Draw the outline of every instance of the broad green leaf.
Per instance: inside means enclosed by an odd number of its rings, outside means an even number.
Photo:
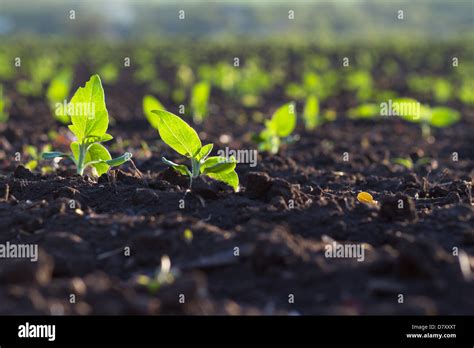
[[[80,87],[73,96],[68,106],[68,114],[71,118],[72,123],[69,128],[77,138],[77,142],[81,143],[88,137],[102,137],[107,131],[109,120],[105,102],[104,91],[100,79],[98,75],[93,75],[84,87]]]
[[[210,94],[210,85],[207,81],[203,81],[196,84],[193,88],[191,94],[191,109],[192,107],[195,122],[202,122],[207,115],[208,102]]]
[[[239,183],[239,179],[237,174],[234,170],[229,172],[223,173],[222,172],[218,173],[213,173],[205,174],[208,176],[214,179],[225,183],[232,187],[236,192],[238,189]]]
[[[195,157],[198,162],[199,162],[206,159],[212,150],[213,148],[213,144],[207,144],[202,147],[196,155]]]
[[[459,112],[453,109],[446,107],[435,107],[431,109],[430,125],[436,127],[442,128],[447,127],[459,121],[460,117]]]
[[[87,167],[89,162],[99,162],[97,163],[90,164],[96,169],[98,176],[100,176],[108,171],[109,167],[106,161],[110,161],[112,158],[108,150],[102,145],[98,143],[94,143],[88,147],[88,150],[86,154],[86,158],[85,162]]]
[[[214,156],[208,158],[201,166],[201,173],[205,174],[214,173],[226,173],[234,170],[236,166],[236,161],[234,157],[232,157],[229,159],[219,156]]]
[[[158,99],[150,95],[145,95],[142,102],[143,106],[143,111],[148,121],[151,125],[154,128],[158,130],[159,128],[159,116],[151,111],[156,110],[166,110],[162,104],[160,103]]]
[[[178,116],[163,110],[152,111],[159,116],[159,122],[158,129],[160,136],[165,143],[180,154],[189,157],[191,157],[199,151],[202,145],[197,132]]]
[[[320,107],[319,106],[319,102],[316,96],[312,95],[307,98],[306,101],[303,113],[303,118],[307,129],[314,129],[318,124],[318,119]]]
[[[295,128],[296,122],[296,114],[295,107],[294,103],[287,103],[276,110],[271,119],[267,124],[269,128],[273,131],[280,137],[285,137],[291,134]]]
[[[186,176],[190,176],[192,175],[189,170],[185,165],[180,165],[168,160],[164,157],[162,157],[162,161],[167,165],[171,167],[177,171],[181,174]]]

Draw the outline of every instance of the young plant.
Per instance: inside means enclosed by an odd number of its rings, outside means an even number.
[[[60,152],[46,152],[42,154],[42,159],[69,158],[76,164],[77,174],[83,175],[84,171],[87,167],[92,167],[95,172],[99,176],[107,172],[110,167],[118,166],[130,160],[133,154],[127,152],[119,157],[112,159],[110,152],[101,144],[114,138],[106,133],[108,128],[109,120],[108,113],[105,102],[104,92],[99,75],[93,75],[84,87],[79,87],[75,93],[67,107],[67,114],[71,120],[69,128],[77,139],[69,145],[73,154],[68,154]]]
[[[309,130],[313,130],[314,129],[321,123],[319,117],[320,108],[318,99],[316,96],[312,95],[307,98],[306,101],[303,113],[303,121],[304,119],[305,128]]]
[[[208,102],[211,88],[209,83],[205,81],[201,81],[194,86],[191,92],[191,107],[193,111],[193,119],[195,123],[200,123],[204,120],[207,115],[208,107]]]
[[[431,127],[442,128],[448,127],[458,122],[460,118],[459,112],[449,107],[430,107],[427,105],[421,105],[418,114],[410,113],[401,116],[407,121],[420,124],[423,138],[428,138],[431,134]],[[418,103],[416,100],[408,98],[399,98],[394,103],[402,104],[405,103]]]
[[[376,104],[370,103],[366,103],[358,106],[354,108],[349,109],[348,112],[348,117],[352,119],[368,119],[366,120],[374,119],[380,116],[380,106]]]
[[[159,117],[158,129],[161,139],[174,150],[180,154],[188,158],[191,162],[191,169],[182,164],[177,164],[163,157],[163,162],[181,174],[189,177],[190,182],[189,187],[191,188],[193,180],[200,175],[204,175],[227,184],[237,191],[239,183],[239,178],[235,171],[236,161],[233,157],[229,159],[218,156],[209,156],[213,148],[213,144],[202,145],[197,132],[178,116],[163,110],[154,110],[153,112]]]
[[[25,164],[25,168],[29,169],[31,171],[35,170],[38,166],[39,162],[41,159],[41,153],[51,151],[52,148],[50,144],[45,144],[41,149],[41,151],[37,151],[39,150],[36,146],[28,145],[24,146],[24,152],[28,155],[29,159],[29,161]],[[52,168],[48,166],[41,168],[41,172],[44,174],[48,172],[52,171]]]
[[[393,163],[401,165],[410,170],[415,169],[415,170],[424,165],[430,164],[432,160],[428,157],[424,157],[420,158],[414,162],[410,157],[405,158],[401,158],[397,157],[392,160]]]
[[[144,113],[147,119],[151,126],[157,130],[158,130],[159,122],[159,118],[156,114],[151,111],[156,110],[166,110],[159,100],[156,98],[150,95],[145,95],[142,102],[143,110]]]
[[[73,75],[71,69],[64,69],[57,75],[52,79],[48,88],[46,94],[51,110],[53,110],[55,118],[59,121],[64,124],[68,124],[70,121],[69,117],[65,111],[63,105],[64,101],[66,101],[69,95],[71,88]]]
[[[256,138],[257,143],[259,144],[259,149],[263,151],[268,151],[276,155],[278,151],[283,139],[289,137],[296,125],[296,112],[294,103],[287,103],[276,110],[271,119],[265,122],[266,127]]]

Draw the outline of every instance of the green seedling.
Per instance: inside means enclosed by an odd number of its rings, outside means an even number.
[[[3,123],[7,121],[9,117],[7,110],[6,110],[10,103],[9,99],[4,95],[3,91],[3,87],[4,86],[0,85],[0,123]]]
[[[147,119],[151,126],[157,130],[159,129],[159,117],[153,112],[151,111],[156,110],[166,110],[159,100],[156,98],[150,95],[145,95],[142,102],[143,111]]]
[[[381,115],[380,114],[380,106],[376,104],[370,103],[365,103],[367,104],[362,104],[356,107],[349,110],[348,111],[348,117],[352,119],[372,119],[376,118]]]
[[[119,76],[119,70],[115,64],[111,63],[106,63],[106,64],[102,66],[99,70],[99,74],[102,78],[105,84],[113,84],[118,80]]]
[[[161,266],[152,276],[144,275],[139,275],[136,280],[138,284],[147,288],[149,292],[153,294],[160,290],[164,286],[171,284],[175,281],[175,278],[180,274],[176,271],[171,268],[171,262],[168,256],[164,255],[161,259]]]
[[[191,107],[193,111],[193,119],[195,123],[200,123],[204,120],[207,115],[208,111],[208,104],[211,88],[209,83],[205,81],[201,81],[194,86],[191,92]]]
[[[401,165],[410,170],[417,169],[420,167],[431,163],[431,159],[427,157],[423,157],[414,162],[413,161],[410,157],[406,157],[408,158],[394,158],[392,161],[393,163]]]
[[[197,132],[179,117],[169,112],[162,110],[153,110],[159,119],[158,129],[161,139],[174,150],[180,154],[188,158],[191,162],[191,170],[185,165],[181,164],[177,164],[163,157],[163,162],[181,174],[189,177],[190,182],[189,187],[191,188],[193,180],[200,175],[205,175],[216,180],[226,183],[236,191],[238,190],[239,180],[237,173],[235,171],[236,161],[233,157],[229,159],[219,156],[209,156],[213,148],[213,144],[202,145]]]
[[[42,153],[51,151],[52,148],[50,144],[47,144],[42,147],[40,151],[38,151],[38,148],[34,146],[30,145],[25,146],[24,148],[24,152],[28,155],[29,159],[27,163],[25,164],[25,168],[29,169],[31,171],[35,170],[38,166],[40,160],[42,159],[41,156]],[[46,166],[41,168],[41,172],[44,174],[49,172],[53,170],[50,166]]]
[[[367,101],[371,97],[373,90],[373,82],[372,75],[368,71],[362,70],[354,71],[349,73],[346,77],[346,81],[345,81],[347,89],[356,93],[357,99],[361,101]]]
[[[316,127],[320,125],[321,121],[319,118],[319,114],[320,110],[319,102],[316,96],[309,96],[306,100],[306,101],[303,113],[303,118],[305,126],[306,129],[311,130],[315,129]]]
[[[128,152],[119,157],[112,159],[110,152],[101,144],[114,138],[106,133],[108,128],[109,121],[108,112],[106,108],[104,92],[99,75],[93,75],[84,87],[79,87],[69,103],[67,109],[67,113],[71,120],[69,127],[70,131],[75,135],[76,140],[69,145],[73,154],[68,154],[60,152],[46,152],[42,154],[42,159],[68,158],[72,160],[76,166],[78,175],[83,175],[86,168],[92,167],[96,174],[99,176],[107,172],[110,167],[118,166],[132,159],[132,154]]]
[[[296,125],[296,118],[295,103],[287,103],[276,110],[271,119],[265,122],[266,127],[255,139],[259,145],[259,149],[263,151],[268,151],[276,155],[278,151],[283,139],[289,137]]]
[[[71,88],[73,75],[71,69],[64,69],[57,75],[51,81],[46,94],[51,110],[53,110],[54,115],[57,120],[64,124],[68,124],[70,122],[70,118],[65,111],[63,105],[64,101],[66,101],[69,95]]]
[[[460,119],[460,115],[458,111],[448,107],[430,107],[427,105],[420,105],[418,112],[410,112],[399,115],[407,121],[420,124],[423,138],[428,138],[431,134],[431,127],[441,128],[445,128],[457,123]],[[407,104],[415,105],[420,103],[413,99],[407,98],[399,98],[394,101],[394,104],[403,105],[409,105]]]

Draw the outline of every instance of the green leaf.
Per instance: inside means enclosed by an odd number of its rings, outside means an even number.
[[[166,111],[165,110],[152,111],[159,116],[159,120],[158,129],[160,136],[165,143],[180,154],[189,157],[191,157],[199,151],[202,145],[197,133],[194,129],[190,127],[187,123],[177,116]]]
[[[189,170],[185,165],[180,165],[168,160],[164,157],[162,157],[162,161],[167,165],[171,167],[177,171],[181,174],[187,176],[192,176],[192,175]]]
[[[349,118],[354,119],[372,119],[376,117],[380,114],[380,109],[379,105],[370,103],[366,103],[358,106],[349,110],[348,113]]]
[[[213,148],[213,144],[207,144],[202,147],[197,154],[196,153],[195,159],[199,162],[206,159],[212,150]]]
[[[71,69],[66,68],[59,72],[51,81],[46,93],[47,98],[51,106],[52,104],[59,103],[63,103],[68,97],[70,92],[73,75]]]
[[[316,96],[312,95],[307,98],[306,101],[303,113],[303,117],[305,124],[306,128],[311,130],[315,128],[318,124],[318,119],[320,107],[319,106],[319,102]]]
[[[158,130],[159,128],[159,116],[152,112],[154,110],[166,110],[164,106],[160,103],[158,99],[150,95],[145,95],[142,102],[143,106],[143,111],[148,121],[151,125],[154,128]]]
[[[132,154],[129,152],[127,152],[120,156],[104,162],[106,163],[106,164],[113,167],[122,165],[123,164],[132,159]]]
[[[210,85],[207,81],[203,81],[196,84],[193,88],[191,94],[191,107],[193,111],[194,120],[198,123],[202,122],[207,115],[208,101],[210,94],[210,89],[211,89]]]
[[[450,126],[455,123],[459,121],[460,117],[459,112],[453,109],[446,107],[433,107],[431,111],[430,125],[436,127],[442,128]]]
[[[108,150],[102,145],[98,143],[94,143],[88,147],[88,150],[86,154],[85,161],[85,166],[92,165],[96,169],[98,176],[100,176],[108,171],[109,167],[110,166],[106,163],[112,159],[112,158]],[[92,162],[98,162],[96,163],[90,163]]]
[[[229,172],[223,173],[221,172],[217,173],[213,173],[205,174],[208,176],[214,179],[225,183],[232,187],[236,192],[238,189],[239,183],[239,179],[237,174],[234,170]]]
[[[201,165],[201,173],[205,174],[214,173],[226,173],[234,170],[236,166],[236,161],[234,157],[232,157],[229,159],[219,156],[214,156],[209,158]]]
[[[105,134],[100,138],[100,142],[105,142],[109,141],[113,139],[113,136],[109,134]]]
[[[31,161],[27,161],[29,162],[25,164],[25,168],[29,169],[31,171],[35,170],[38,164],[38,161],[36,160],[29,160]]]
[[[414,165],[412,160],[408,158],[394,158],[392,161],[397,164],[401,165],[409,169],[412,169]]]
[[[65,153],[59,152],[43,152],[41,155],[42,159],[49,160],[56,158],[63,157],[69,157],[69,155]]]
[[[429,108],[427,108],[422,105],[417,100],[410,98],[398,98],[393,100],[392,107],[392,114],[396,114],[405,120],[410,122],[419,123],[425,120],[429,117]],[[418,110],[417,105],[421,105]]]
[[[72,123],[69,128],[77,138],[77,141],[81,143],[88,137],[102,137],[107,131],[109,120],[105,102],[104,91],[100,79],[98,75],[93,75],[84,87],[80,87],[73,96],[68,106],[68,114],[71,118]]]
[[[267,128],[268,127],[280,137],[285,137],[291,134],[295,128],[296,122],[296,116],[295,107],[294,103],[287,103],[276,110],[271,119],[267,124]]]

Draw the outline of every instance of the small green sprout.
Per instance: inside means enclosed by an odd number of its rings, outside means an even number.
[[[193,232],[190,230],[192,229],[186,228],[184,232],[183,231],[183,236],[185,240],[187,243],[191,243],[193,239]]]
[[[99,71],[99,75],[102,76],[102,80],[103,80],[105,84],[113,84],[118,80],[120,72],[119,71],[118,67],[112,63],[107,63],[100,67]]]
[[[145,95],[142,102],[143,110],[144,113],[147,119],[151,126],[157,130],[159,129],[159,117],[153,112],[151,111],[156,110],[166,110],[162,104],[158,99],[151,95]]]
[[[272,116],[271,120],[265,122],[266,127],[256,138],[256,140],[259,144],[259,149],[263,151],[268,151],[274,154],[278,152],[282,139],[290,136],[296,125],[296,117],[295,104],[290,102],[278,108]]]
[[[191,107],[193,111],[193,119],[195,123],[200,123],[204,120],[207,115],[208,111],[208,102],[210,94],[211,89],[210,84],[206,81],[202,81],[193,86],[191,93]]]
[[[161,267],[157,270],[153,276],[139,275],[136,280],[138,284],[146,287],[150,293],[154,294],[164,286],[171,284],[175,281],[175,279],[179,274],[171,268],[171,263],[170,259],[167,255],[163,255],[161,259]]]
[[[227,184],[237,191],[239,183],[239,178],[235,171],[236,161],[233,157],[229,159],[224,157],[216,156],[208,157],[213,148],[213,144],[202,145],[197,132],[179,117],[169,112],[162,110],[154,110],[153,112],[159,117],[158,129],[161,139],[175,151],[191,160],[191,170],[185,165],[175,163],[163,157],[163,162],[181,174],[189,177],[190,181],[189,187],[191,188],[193,180],[200,175],[204,175]]]
[[[63,103],[69,96],[71,88],[73,75],[71,69],[64,69],[52,79],[49,86],[47,90],[46,96],[51,109],[54,111],[54,115],[57,120],[64,124],[68,124],[70,121],[70,119],[63,107]]]
[[[311,130],[315,129],[321,122],[319,119],[320,114],[319,116],[320,108],[318,99],[316,96],[312,95],[307,98],[306,101],[303,113],[303,118],[305,126],[306,129]]]
[[[9,116],[7,111],[6,110],[9,105],[10,102],[8,98],[4,95],[3,91],[3,87],[4,86],[0,85],[0,123],[3,123],[7,121]]]
[[[28,155],[29,159],[29,161],[25,164],[25,168],[29,169],[31,171],[35,170],[38,166],[39,162],[41,159],[41,153],[47,152],[51,151],[52,148],[50,144],[45,144],[41,149],[41,151],[38,151],[38,148],[34,146],[30,145],[28,145],[24,146],[24,152]],[[44,174],[51,171],[52,169],[51,167],[47,166],[48,167],[42,167],[40,171]]]
[[[372,119],[376,118],[381,115],[380,114],[380,106],[376,104],[370,103],[366,103],[358,106],[354,108],[348,110],[348,117],[352,119]]]
[[[72,154],[68,154],[60,152],[46,152],[42,154],[42,159],[68,158],[72,160],[76,166],[78,174],[83,175],[84,171],[87,167],[91,166],[98,176],[107,172],[110,167],[118,166],[132,159],[132,154],[128,152],[119,157],[112,159],[110,152],[101,144],[114,138],[105,132],[107,132],[109,121],[108,113],[105,102],[104,92],[99,75],[93,75],[84,87],[79,87],[72,98],[67,108],[67,113],[71,120],[69,128],[76,137],[76,141],[72,142],[70,146]]]
[[[410,170],[416,169],[424,165],[429,164],[431,163],[431,159],[427,157],[424,157],[420,158],[414,162],[413,161],[410,157],[404,158],[397,157],[392,160],[393,163],[401,165]]]
[[[442,128],[448,127],[456,123],[460,120],[460,116],[459,112],[451,108],[442,106],[438,107],[430,107],[427,105],[421,105],[418,113],[408,113],[400,115],[407,121],[420,124],[423,138],[428,138],[431,134],[431,127]],[[393,102],[399,104],[408,103],[419,104],[419,102],[413,99],[407,98],[400,98]]]

